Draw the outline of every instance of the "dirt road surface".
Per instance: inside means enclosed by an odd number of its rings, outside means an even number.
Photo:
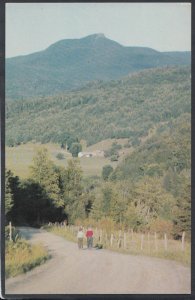
[[[21,232],[30,242],[35,243],[40,242],[45,245],[53,257],[43,265],[38,267],[27,273],[16,277],[7,279],[5,288],[6,294],[186,294],[190,293],[190,289],[191,273],[189,268],[173,261],[143,256],[135,256],[122,254],[106,250],[78,250],[77,245],[60,237],[42,230],[30,228],[20,228]]]

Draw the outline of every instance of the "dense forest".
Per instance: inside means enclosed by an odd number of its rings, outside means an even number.
[[[129,138],[135,145],[139,139],[147,135],[150,129],[175,119],[184,113],[190,113],[191,108],[190,101],[190,67],[167,67],[160,69],[151,69],[137,73],[116,81],[91,83],[80,90],[59,95],[47,97],[36,98],[25,101],[23,99],[16,101],[6,101],[6,144],[12,146],[30,141],[43,142],[41,143],[53,142],[62,144],[71,140],[76,143],[82,139],[86,140],[88,145],[94,144],[99,141],[109,138]]]
[[[47,150],[42,145],[35,155],[31,167],[31,177],[24,181],[9,170],[6,170],[6,192],[5,203],[6,221],[12,220],[14,226],[19,224],[39,226],[45,223],[67,220],[70,225],[87,220],[111,220],[118,226],[132,228],[137,231],[150,230],[154,227],[156,231],[165,230],[175,238],[180,238],[183,230],[190,239],[191,231],[191,129],[190,123],[191,117],[191,78],[190,67],[180,66],[145,70],[120,79],[107,82],[100,81],[91,83],[76,91],[71,91],[53,96],[46,96],[25,100],[7,101],[6,106],[6,145],[13,146],[30,141],[45,143],[53,142],[69,146],[69,150],[79,145],[81,139],[86,140],[88,145],[107,139],[127,138],[128,142],[124,145],[113,143],[111,148],[105,152],[105,156],[114,158],[123,147],[132,149],[131,153],[118,163],[116,169],[109,165],[103,167],[101,177],[84,177],[80,166],[79,159],[75,158],[69,161],[67,167],[57,167],[49,158]]]

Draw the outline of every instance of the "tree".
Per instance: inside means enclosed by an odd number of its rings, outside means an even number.
[[[49,159],[48,152],[46,148],[39,148],[33,159],[33,164],[31,167],[31,173],[32,179],[36,182],[43,188],[45,192],[45,196],[49,198],[53,203],[56,207],[64,207],[64,202],[61,196],[61,193],[59,185],[59,174],[55,171],[55,167],[53,163]]]
[[[131,228],[133,229],[137,229],[143,222],[141,215],[140,216],[139,212],[133,204],[132,202],[130,205],[129,203],[129,205],[124,213],[124,221],[125,225],[126,225]]]
[[[152,219],[158,216],[165,219],[172,219],[173,212],[175,205],[175,198],[171,194],[166,192],[162,187],[161,181],[159,178],[145,177],[137,183],[136,182],[133,198],[134,204],[138,211],[145,221],[145,225]]]
[[[78,143],[78,138],[75,138],[71,136],[68,136],[66,140],[67,149],[70,150],[71,147],[73,143]]]
[[[187,179],[183,181],[182,185],[183,189],[182,193],[180,196],[177,200],[176,209],[175,207],[174,216],[174,227],[175,237],[177,238],[181,237],[183,231],[185,231],[189,239],[191,235],[191,187],[190,183]]]
[[[112,186],[109,184],[105,184],[102,189],[102,195],[103,199],[102,204],[103,205],[102,208],[103,211],[105,216],[109,216],[110,214],[111,206],[111,202],[113,197],[113,193]]]
[[[66,169],[61,170],[61,175],[62,193],[65,205],[65,210],[68,215],[69,222],[73,223],[75,219],[82,215],[82,218],[85,211],[85,199],[82,197],[83,189],[81,182],[82,178],[82,171],[78,160],[68,160],[68,165]]]
[[[100,198],[96,198],[94,202],[93,203],[92,208],[90,213],[90,217],[93,219],[98,220],[100,220],[103,216],[104,215],[102,209],[102,202]]]
[[[105,165],[102,170],[102,176],[103,180],[106,180],[104,181],[108,180],[108,179],[110,175],[113,171],[113,167],[110,165]]]
[[[113,191],[112,195],[111,208],[111,215],[116,222],[122,224],[120,223],[124,223],[125,219],[125,214],[127,210],[128,204],[130,203],[132,194],[132,188],[133,190],[132,184],[130,181],[122,180],[124,181],[119,181],[112,184],[112,191]]]
[[[13,173],[9,170],[6,170],[5,173],[5,215],[7,216],[9,212],[10,212],[12,208],[14,203],[13,194],[12,190],[11,189],[11,182],[10,182],[13,177]]]
[[[72,143],[69,150],[71,153],[73,157],[78,157],[78,153],[82,151],[82,147],[80,143]]]
[[[20,187],[21,191],[20,193],[22,198],[19,204],[18,211],[19,215],[19,219],[26,223],[30,225],[39,225],[49,220],[48,219],[46,215],[49,207],[51,210],[51,204],[47,197],[45,197],[45,192],[43,188],[38,183],[31,179],[30,179],[22,181]],[[54,213],[54,210],[51,211]]]
[[[18,221],[20,218],[20,208],[22,205],[23,201],[23,197],[21,193],[21,182],[18,176],[13,176],[12,172],[11,171],[11,175],[9,178],[9,184],[12,196],[13,196],[13,205],[11,209],[8,214],[10,219],[13,223],[18,223]]]

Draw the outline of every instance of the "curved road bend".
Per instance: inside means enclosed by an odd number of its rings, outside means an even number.
[[[35,243],[40,242],[46,246],[53,257],[43,265],[39,266],[25,274],[20,275],[14,278],[10,278],[6,280],[6,294],[107,294],[186,294],[190,293],[191,272],[189,268],[173,261],[143,256],[135,256],[122,254],[106,250],[78,250],[77,245],[53,234],[40,229],[28,228],[20,228],[21,232],[30,242]]]

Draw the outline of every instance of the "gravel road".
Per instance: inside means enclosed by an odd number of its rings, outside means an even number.
[[[135,256],[122,254],[106,250],[78,250],[77,245],[53,234],[47,232],[43,230],[31,228],[21,228],[21,233],[33,243],[40,242],[45,245],[52,255],[52,259],[48,261],[43,265],[38,267],[27,273],[16,277],[7,279],[5,288],[6,294],[189,294],[191,287],[191,269],[173,261],[143,256]]]

